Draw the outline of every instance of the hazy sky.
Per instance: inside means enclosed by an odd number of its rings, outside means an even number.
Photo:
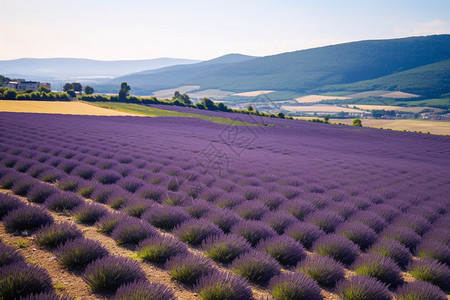
[[[125,1],[107,0],[79,0],[75,1],[55,0],[0,0],[0,60],[28,57],[75,57],[107,60],[128,59],[143,59],[161,57],[173,57],[199,59],[208,59],[229,53],[239,53],[260,56],[350,41],[450,33],[450,0],[315,0],[308,1],[294,0],[240,0],[192,0],[188,1],[168,0],[129,0]]]

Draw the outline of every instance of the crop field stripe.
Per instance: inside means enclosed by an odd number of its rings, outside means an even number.
[[[118,103],[94,102],[82,102],[94,106],[129,113],[141,115],[145,116],[158,117],[185,117],[196,118],[221,124],[226,125],[233,125],[256,126],[262,126],[259,124],[246,122],[230,119],[232,118],[213,117],[190,113],[184,113],[152,107],[138,104]],[[239,114],[236,114],[238,119]]]

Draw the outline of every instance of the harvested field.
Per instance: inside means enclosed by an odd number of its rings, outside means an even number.
[[[81,102],[74,102],[30,101],[18,101],[2,100],[0,103],[0,112],[12,112],[35,113],[61,114],[80,115],[105,116],[131,116],[135,114],[126,112],[122,112],[89,105]]]
[[[299,112],[327,112],[331,113],[346,112],[361,112],[361,110],[360,110],[332,105],[318,104],[318,105],[296,106],[282,106],[282,108],[290,111]]]
[[[259,96],[261,95],[268,94],[273,92],[275,91],[265,90],[260,90],[258,91],[252,91],[240,93],[233,94],[233,96],[253,97]]]
[[[170,89],[160,90],[153,92],[154,93],[150,96],[154,96],[157,98],[163,98],[165,99],[172,98],[175,92],[175,91],[179,91],[181,94],[186,93],[193,90],[200,88],[200,86],[181,86],[176,88]]]
[[[418,113],[424,110],[424,109],[428,109],[432,111],[436,111],[437,112],[442,111],[442,109],[430,107],[410,107],[379,105],[352,105],[353,108],[353,106],[363,110],[393,110],[397,111],[406,112]]]
[[[351,99],[348,97],[333,96],[313,95],[309,95],[307,96],[296,98],[294,100],[299,103],[315,103],[319,102],[323,100],[342,100]]]

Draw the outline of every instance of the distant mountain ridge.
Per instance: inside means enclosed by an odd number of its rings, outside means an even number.
[[[209,61],[183,66],[176,66],[133,74],[114,79],[109,83],[116,84],[120,81],[125,81],[138,90],[147,92],[159,89],[175,88],[179,86],[200,86],[200,90],[215,89],[237,92],[260,90],[291,91],[301,93],[336,91],[346,88],[350,91],[360,91],[361,87],[356,83],[379,79],[379,82],[373,82],[373,88],[380,84],[384,87],[388,86],[388,82],[383,83],[381,78],[398,74],[395,78],[397,86],[389,85],[390,90],[397,90],[401,87],[405,87],[405,92],[437,96],[450,92],[447,88],[442,89],[442,80],[448,83],[446,64],[438,64],[450,58],[450,35],[435,35],[431,36],[383,40],[373,40],[354,42],[304,50],[257,58],[246,57],[239,61],[229,61],[225,63],[217,63]],[[421,72],[427,70],[428,81],[420,80]],[[403,73],[413,69],[417,69],[409,73]],[[444,79],[438,75],[443,74]],[[424,69],[419,68],[429,66]]]

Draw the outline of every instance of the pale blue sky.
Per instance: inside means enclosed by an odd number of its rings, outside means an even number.
[[[450,0],[430,0],[426,1],[412,0],[332,0],[303,1],[285,0],[243,0],[239,1],[233,0],[150,1],[82,0],[75,1],[53,0],[0,0],[0,60],[28,57],[76,57],[108,60],[125,59],[142,59],[162,57],[173,57],[199,59],[208,59],[229,53],[239,53],[261,56],[357,40],[390,38],[433,34],[450,33]]]

